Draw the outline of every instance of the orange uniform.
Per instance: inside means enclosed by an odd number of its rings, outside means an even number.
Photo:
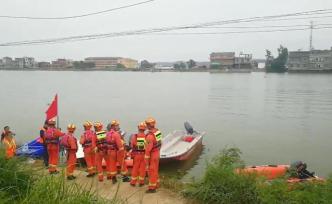
[[[86,130],[82,136],[81,137],[80,144],[82,144],[84,155],[85,160],[87,165],[87,168],[89,175],[93,175],[95,174],[96,158],[95,147],[96,149],[96,136],[93,130]]]
[[[110,156],[108,152],[108,148],[106,140],[106,131],[102,130],[98,131],[96,129],[96,145],[97,149],[96,156],[96,162],[98,173],[98,177],[99,181],[103,181],[104,177],[103,172],[103,167],[102,165],[104,159],[106,163],[106,170],[109,175],[111,170],[110,167]]]
[[[131,174],[131,180],[130,184],[134,186],[137,183],[137,179],[140,185],[144,185],[144,180],[146,171],[145,170],[145,161],[144,157],[145,153],[145,147],[146,137],[144,130],[132,136],[131,140],[131,144],[133,161],[133,168]]]
[[[125,162],[125,160],[127,153],[125,149],[123,147],[123,149],[124,150],[118,150],[117,155],[117,161],[120,166],[120,169],[121,175],[126,176],[128,174],[128,170],[127,166]],[[124,147],[125,147],[125,142],[124,138],[119,131],[116,131],[120,137],[122,145]]]
[[[76,166],[76,159],[77,161],[76,155],[78,148],[77,144],[77,140],[74,136],[73,133],[67,133],[66,137],[67,141],[67,147],[66,145],[67,155],[67,177],[69,176],[73,176],[74,171]]]
[[[45,135],[45,141],[47,145],[47,149],[49,157],[49,172],[52,173],[57,172],[57,168],[59,157],[59,138],[63,136],[65,134],[63,133],[54,127],[49,127],[46,132]]]
[[[149,186],[149,190],[154,190],[158,188],[159,184],[159,173],[158,175],[159,169],[159,163],[160,155],[161,141],[162,135],[161,133],[158,129],[154,128],[149,130],[149,132],[146,137],[146,146],[145,153],[146,165],[148,166]]]
[[[110,179],[115,179],[117,172],[117,164],[118,158],[119,156],[123,158],[124,158],[124,148],[123,143],[121,139],[121,135],[117,132],[113,130],[110,130],[107,134],[107,138],[108,152],[110,156],[110,170],[108,175]]]
[[[3,139],[2,143],[5,145],[6,154],[6,158],[9,159],[15,156],[16,152],[16,144],[15,139],[10,136],[5,136]]]

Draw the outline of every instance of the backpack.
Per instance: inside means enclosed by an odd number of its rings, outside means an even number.
[[[69,148],[70,147],[69,142],[69,135],[67,134],[65,135],[64,135],[60,142],[60,145],[66,148]]]

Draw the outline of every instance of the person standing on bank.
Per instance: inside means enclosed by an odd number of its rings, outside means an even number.
[[[48,167],[49,166],[48,162],[49,158],[48,154],[47,147],[45,140],[46,140],[45,137],[46,132],[48,127],[47,122],[46,120],[44,124],[44,125],[40,130],[40,138],[38,142],[42,144],[44,148],[43,159],[45,167]]]
[[[87,177],[93,177],[96,173],[96,136],[94,131],[92,130],[91,129],[93,125],[92,122],[87,121],[83,124],[84,130],[84,132],[80,139],[80,144],[81,144],[83,148],[84,156],[86,162],[88,173]]]
[[[134,134],[131,138],[130,147],[131,145],[132,150],[133,164],[133,168],[131,174],[131,183],[130,181],[131,186],[136,186],[137,180],[138,182],[140,187],[144,185],[144,180],[146,172],[145,169],[145,161],[144,157],[145,153],[146,135],[145,132],[146,128],[146,124],[143,122],[138,125],[138,133]]]
[[[49,157],[49,169],[48,169],[50,174],[56,174],[60,172],[57,169],[57,167],[59,159],[60,141],[60,137],[64,136],[65,134],[55,127],[56,123],[56,121],[54,120],[49,120],[48,123],[48,127],[46,131],[45,137],[45,141],[47,146],[47,149]]]
[[[67,170],[66,168],[67,179],[70,180],[76,179],[75,175],[74,177],[74,172],[76,165],[76,159],[77,161],[76,155],[78,148],[77,144],[77,140],[74,135],[75,129],[76,131],[76,126],[73,124],[69,124],[67,127],[68,132],[67,133],[63,138],[61,142],[64,146],[66,148],[67,158]]]
[[[145,121],[148,131],[146,138],[145,160],[146,167],[148,171],[149,181],[148,189],[145,193],[155,193],[157,188],[159,187],[159,166],[160,152],[162,136],[161,132],[156,128],[156,120],[153,118],[149,118],[145,120]]]
[[[15,156],[16,152],[16,143],[14,137],[12,136],[16,135],[10,131],[8,126],[7,126],[4,128],[5,130],[3,135],[1,135],[2,143],[3,144],[5,148],[6,158],[9,159],[13,158]]]

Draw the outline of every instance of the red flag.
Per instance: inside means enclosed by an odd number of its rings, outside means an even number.
[[[47,121],[51,119],[55,119],[57,117],[58,113],[58,98],[57,94],[56,94],[54,99],[50,105],[46,112],[46,119]]]

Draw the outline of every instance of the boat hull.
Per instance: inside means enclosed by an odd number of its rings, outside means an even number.
[[[195,153],[196,149],[201,149],[199,148],[203,145],[202,144],[203,137],[201,137],[188,151],[183,154],[173,157],[165,158],[161,158],[160,160],[161,162],[178,161],[184,161],[190,159],[194,153]]]

